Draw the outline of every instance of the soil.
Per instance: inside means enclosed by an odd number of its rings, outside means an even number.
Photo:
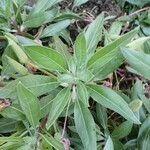
[[[90,0],[87,2],[83,4],[78,7],[73,8],[73,0],[63,0],[63,1],[59,3],[59,5],[62,10],[67,9],[74,10],[72,11],[78,14],[87,14],[93,17],[93,19],[97,17],[101,12],[106,12],[104,13],[108,16],[120,16],[122,12],[120,8],[115,2],[114,0]],[[74,41],[77,35],[78,35],[78,30],[77,32],[78,27],[83,28],[90,22],[88,22],[80,20],[76,25],[76,23],[69,26],[70,35],[73,41]]]
[[[72,10],[76,13],[83,13],[87,12],[91,14],[96,17],[98,15],[103,11],[107,13],[108,15],[112,15],[119,16],[121,13],[120,7],[116,4],[114,0],[90,0],[84,4],[78,7],[76,7]],[[67,9],[65,8],[72,9],[73,0],[63,0],[60,4],[61,9]]]

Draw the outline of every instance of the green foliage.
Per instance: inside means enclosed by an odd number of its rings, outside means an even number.
[[[149,148],[150,134],[149,130],[150,120],[149,82],[150,74],[149,38],[142,35],[138,27],[124,34],[124,20],[118,19],[112,24],[108,30],[105,29],[108,19],[103,12],[98,16],[83,30],[79,34],[74,41],[70,37],[65,30],[70,24],[72,19],[82,18],[72,13],[68,13],[58,9],[58,4],[61,0],[39,0],[33,5],[29,6],[25,0],[20,0],[9,1],[0,1],[0,12],[4,12],[0,16],[0,27],[2,31],[0,38],[6,42],[7,46],[1,57],[1,67],[0,102],[0,134],[3,134],[0,138],[0,149],[16,150],[33,149],[50,150],[54,149],[59,150],[84,150],[98,150],[96,149],[113,150],[124,149],[128,150],[133,149],[146,150]],[[87,1],[79,1],[75,0],[73,6],[79,6]],[[35,35],[31,34],[34,30],[38,30]],[[139,5],[140,0],[138,3],[128,1],[134,4]],[[131,78],[131,83],[126,79],[129,77]],[[12,16],[16,19],[11,23]],[[144,21],[149,24],[148,18]]]

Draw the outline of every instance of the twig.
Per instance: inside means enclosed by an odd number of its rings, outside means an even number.
[[[128,15],[130,17],[136,15],[141,12],[144,11],[149,10],[150,8],[150,7],[146,7],[144,8],[143,8],[132,13]]]

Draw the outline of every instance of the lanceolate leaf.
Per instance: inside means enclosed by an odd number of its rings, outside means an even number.
[[[5,118],[1,118],[0,121],[0,133],[7,133],[12,132],[16,130],[15,127],[18,121],[14,120],[9,118],[10,119]]]
[[[133,122],[137,124],[140,124],[140,122],[136,117],[132,111],[129,107],[128,105],[119,95],[109,88],[103,86],[93,85],[89,85],[87,86],[90,93],[90,95],[95,101],[99,103],[105,107],[113,110],[121,115],[128,120]]]
[[[39,100],[20,82],[19,82],[17,86],[17,93],[20,105],[23,111],[26,116],[26,117],[30,123],[35,129],[39,123],[40,118],[41,116],[40,109]]]
[[[124,56],[127,60],[127,61],[131,66],[131,67],[139,73],[143,75],[145,78],[150,79],[150,55],[148,54],[143,53],[145,52],[138,52],[134,50],[129,49],[125,49],[125,47],[122,51],[122,52]]]
[[[45,23],[47,23],[51,21],[53,21],[54,18],[57,12],[58,11],[52,10],[44,12],[38,12],[35,14],[29,14],[26,19],[25,19],[23,24],[22,26],[26,28],[33,27],[38,27]]]
[[[85,38],[84,33],[83,33],[79,34],[79,35],[76,40],[75,43],[74,47],[75,51],[74,56],[75,54],[75,59],[77,63],[78,67],[79,65],[80,67],[83,62],[84,60],[85,62],[86,56],[86,42]]]
[[[48,129],[52,126],[62,112],[67,104],[71,97],[70,96],[70,90],[69,88],[65,88],[61,90],[58,94],[53,100],[53,101],[49,110],[50,110],[49,113],[47,124],[48,125],[46,125]]]
[[[140,128],[137,142],[138,144],[138,148],[142,150],[148,150],[150,146],[150,116],[148,116],[148,117],[144,122]]]
[[[27,76],[19,78],[11,82],[4,87],[2,88],[0,88],[0,98],[16,98],[17,94],[16,96],[16,88],[15,88],[19,82],[20,81],[29,89],[30,89],[31,92],[38,97],[39,96],[51,91],[57,87],[58,87],[59,83],[59,82],[52,78],[47,76],[41,75],[27,75]]]
[[[13,40],[8,36],[12,36],[9,34],[7,35],[6,36],[7,40],[8,38],[9,45],[13,50],[21,63],[27,63],[28,62],[28,58],[22,48]]]
[[[89,54],[93,54],[96,48],[96,47],[102,36],[102,30],[104,19],[104,14],[100,14],[89,26],[86,32],[85,33],[86,45],[87,51]]]
[[[56,149],[59,150],[64,150],[64,148],[63,144],[58,141],[49,134],[47,135],[40,134],[43,139],[44,140],[50,145]]]
[[[77,85],[77,94],[79,99],[83,101],[81,102],[86,106],[88,107],[89,106],[89,102],[88,101],[89,97],[88,92],[85,85],[81,82],[80,81]]]
[[[41,38],[43,38],[56,35],[57,34],[63,30],[63,29],[67,28],[70,24],[71,23],[69,19],[67,20],[59,21],[59,22],[52,24],[46,27],[43,31],[40,37]]]
[[[63,56],[61,54],[54,50],[50,48],[48,48],[41,46],[27,46],[26,48],[25,46],[26,52],[33,61],[41,68],[46,69],[52,71],[50,70],[61,71],[65,71],[66,69],[66,63]]]
[[[54,37],[54,44],[56,51],[57,51],[62,54],[67,62],[69,61],[71,54],[69,53],[69,49],[58,36],[54,36],[53,39]]]
[[[107,127],[107,119],[108,121],[107,115],[106,108],[105,108],[101,105],[98,103],[96,105],[96,114],[98,121],[106,131]]]
[[[92,56],[88,62],[88,68],[92,70],[95,74],[97,78],[104,78],[110,73],[113,71],[122,64],[124,60],[120,50],[120,47],[125,46],[137,33],[138,29],[136,29],[124,35],[118,39],[106,46],[102,48],[97,49],[97,52]]]
[[[9,118],[17,120],[24,120],[25,118],[25,116],[21,109],[19,105],[15,104],[14,104],[10,106],[9,107],[4,109],[5,110],[1,112],[1,115],[5,117],[5,118]]]
[[[81,139],[84,146],[84,149],[87,150],[97,150],[96,142],[96,138],[95,125],[93,118],[90,112],[87,107],[84,106],[82,102],[78,101],[76,101],[74,109],[74,115],[75,125],[78,133]]]
[[[28,70],[26,69],[28,68],[26,68],[22,65],[13,59],[7,56],[4,57],[6,57],[8,62],[10,65],[10,67],[11,65],[13,69],[14,67],[14,70],[18,73],[22,75],[26,75],[29,74]]]
[[[113,142],[110,136],[109,136],[107,140],[105,145],[104,150],[114,150]]]
[[[133,125],[134,124],[128,121],[126,121],[122,123],[122,124],[115,128],[113,132],[112,133],[112,137],[116,139],[120,139],[125,137],[131,132]]]

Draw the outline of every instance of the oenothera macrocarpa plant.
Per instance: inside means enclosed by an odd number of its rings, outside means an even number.
[[[96,150],[99,143],[99,139],[97,136],[97,126],[90,110],[91,102],[97,103],[97,110],[101,109],[108,108],[116,112],[126,119],[132,124],[140,124],[140,122],[132,110],[124,99],[111,89],[102,85],[100,85],[98,81],[103,80],[123,63],[124,59],[120,50],[120,48],[126,46],[137,33],[138,29],[136,29],[123,35],[105,47],[96,48],[99,41],[102,35],[102,31],[104,19],[104,15],[100,14],[89,26],[84,32],[80,33],[75,42],[74,46],[74,53],[70,54],[64,47],[63,52],[60,52],[63,46],[56,45],[56,50],[47,47],[36,45],[25,46],[24,51],[37,68],[48,75],[34,75],[32,74],[26,75],[8,83],[4,88],[0,89],[0,98],[8,98],[12,99],[12,105],[3,111],[2,115],[6,117],[16,119],[14,120],[22,121],[27,128],[27,132],[36,137],[38,135],[36,143],[40,137],[46,142],[56,149],[63,149],[69,146],[69,142],[64,142],[69,135],[65,136],[67,133],[66,129],[67,123],[67,117],[74,118],[75,129],[81,140],[85,150]],[[45,129],[53,134],[57,129],[59,119],[59,116],[65,116],[64,123],[62,131],[61,142],[56,140],[53,136],[47,133]],[[112,141],[108,131],[105,138],[108,138],[105,147],[105,150]],[[44,131],[38,130],[39,125]],[[64,146],[60,143],[64,143]]]

